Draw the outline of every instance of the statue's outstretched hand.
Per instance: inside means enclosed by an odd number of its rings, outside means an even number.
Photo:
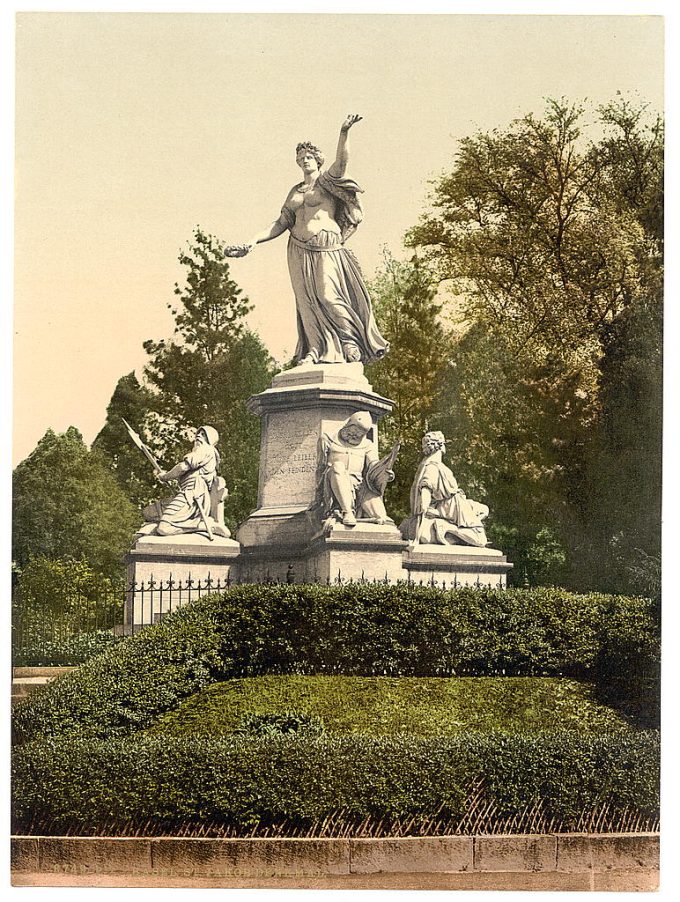
[[[248,254],[252,250],[253,246],[252,244],[243,244],[241,245],[229,245],[225,246],[223,252],[225,257],[233,258],[242,257]]]
[[[355,124],[360,121],[363,117],[357,114],[349,114],[345,120],[341,127],[341,131],[347,131]]]

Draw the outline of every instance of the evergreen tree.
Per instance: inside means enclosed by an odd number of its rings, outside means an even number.
[[[374,389],[395,402],[393,413],[381,425],[382,444],[387,448],[399,439],[402,443],[397,464],[395,482],[388,486],[387,502],[394,518],[398,520],[408,515],[410,508],[409,497],[411,481],[421,455],[421,440],[428,428],[439,428],[436,421],[442,405],[441,396],[445,386],[440,377],[451,349],[451,339],[440,319],[442,305],[437,298],[437,287],[427,270],[415,256],[409,263],[397,261],[385,250],[383,268],[371,284],[371,294],[381,330],[390,344],[389,354],[371,367],[371,379]]]
[[[131,501],[138,507],[142,507],[158,495],[158,484],[154,478],[153,470],[131,441],[122,419],[127,421],[135,431],[145,433],[148,418],[153,402],[153,397],[150,391],[140,384],[133,371],[119,379],[107,409],[106,423],[94,440],[92,448],[105,454],[109,461],[119,483]]]
[[[175,285],[178,306],[169,305],[175,318],[175,335],[171,341],[147,341],[144,346],[150,359],[143,372],[152,394],[151,412],[146,422],[160,459],[168,468],[185,454],[194,429],[207,424],[214,426],[220,434],[219,446],[223,462],[222,469],[230,494],[226,507],[226,520],[232,530],[256,506],[260,425],[258,419],[246,410],[245,400],[268,386],[274,372],[273,361],[259,338],[245,327],[244,317],[252,307],[232,278],[218,240],[196,228],[191,245],[180,254],[179,260],[187,269],[185,285]]]

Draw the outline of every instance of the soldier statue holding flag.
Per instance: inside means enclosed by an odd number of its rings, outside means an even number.
[[[381,524],[393,522],[386,513],[383,496],[387,483],[394,479],[393,465],[399,449],[398,442],[387,456],[380,460],[374,443],[368,437],[374,425],[369,411],[357,411],[347,420],[335,435],[324,434],[319,441],[318,452],[318,474],[317,499],[312,509],[321,511],[327,527],[331,527],[334,522],[340,522],[347,527],[355,527],[358,521]]]

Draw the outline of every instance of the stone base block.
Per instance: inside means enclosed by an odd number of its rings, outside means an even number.
[[[487,871],[510,871],[514,872],[555,870],[557,861],[557,839],[555,835],[490,835],[475,837],[474,864],[476,870]]]
[[[311,515],[305,505],[282,505],[275,507],[257,508],[240,527],[238,533],[240,544],[248,551],[257,554],[260,549],[268,549],[268,553],[272,553],[273,549],[284,555],[290,554],[292,550],[306,547],[318,529],[318,522]]]
[[[350,839],[351,868],[353,873],[362,874],[381,873],[418,873],[465,872],[473,870],[473,860],[474,840],[472,836],[421,837],[366,839]]]
[[[490,586],[496,588],[505,588],[507,583],[507,573],[513,566],[501,551],[495,549],[461,545],[444,545],[422,544],[415,546],[409,545],[403,559],[405,578],[416,583],[424,583],[434,582],[440,585],[444,583],[451,588],[458,586]]]
[[[303,583],[324,583],[354,580],[386,580],[392,583],[405,579],[402,563],[402,554],[406,545],[394,523],[381,525],[360,522],[353,528],[337,523],[328,534],[317,527],[308,543],[264,544],[243,549],[240,559],[240,582],[264,583],[273,581]]]
[[[301,541],[303,528],[309,535],[313,522],[300,516],[300,531],[296,534],[291,528],[290,543],[266,541],[243,548],[239,560],[238,582],[250,583],[284,582],[297,583],[329,583],[358,580],[434,584],[443,587],[472,586],[506,588],[507,572],[513,567],[500,550],[467,546],[411,545],[405,541],[394,523],[380,524],[359,521],[353,528],[336,523],[329,532],[317,528],[307,543]]]
[[[199,534],[181,534],[174,536],[140,536],[126,557],[128,590],[123,628],[127,631],[138,625],[147,625],[161,619],[163,615],[214,589],[220,588],[237,579],[237,562],[240,549],[239,542],[216,536],[212,541]],[[130,591],[135,585],[139,591]]]
[[[324,840],[284,838],[273,841],[266,839],[237,839],[226,841],[206,838],[202,839],[162,838],[152,842],[152,869],[155,873],[172,874],[250,875],[260,877],[279,875],[302,876],[324,874],[348,874],[351,868],[348,843],[334,843]]]
[[[632,867],[653,870],[659,868],[659,835],[632,833],[630,834],[564,834],[558,837],[558,847],[557,868],[561,871],[576,871],[586,866],[597,872],[603,872],[628,869]]]
[[[402,565],[402,554],[406,546],[396,526],[391,523],[381,525],[359,522],[354,528],[336,524],[328,535],[318,533],[309,545],[308,571],[323,582],[333,582],[343,580],[382,580],[392,583],[403,580],[405,576]]]

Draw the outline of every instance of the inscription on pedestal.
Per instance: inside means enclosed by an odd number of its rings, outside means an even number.
[[[296,416],[281,416],[277,424],[278,428],[269,430],[263,456],[260,477],[262,489],[261,504],[268,505],[281,504],[284,498],[286,504],[307,504],[313,501],[316,487],[318,423],[300,422],[299,412]]]
[[[316,468],[316,455],[309,453],[296,453],[291,456],[290,462],[273,469],[264,471],[264,478],[268,481],[272,478],[278,476],[296,475],[304,473],[315,472]]]

